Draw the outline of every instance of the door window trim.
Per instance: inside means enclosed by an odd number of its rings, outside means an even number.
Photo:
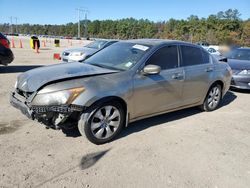
[[[177,69],[181,67],[181,56],[180,51],[179,44],[165,44],[163,45],[162,45],[155,49],[145,60],[139,67],[136,72],[141,72],[142,70],[145,66],[148,61],[156,52],[162,48],[170,46],[176,46],[177,48],[178,65],[176,68],[174,68],[161,70],[164,71],[165,71]]]

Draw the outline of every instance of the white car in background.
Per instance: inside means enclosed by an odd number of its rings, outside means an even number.
[[[219,56],[223,55],[218,51],[219,47],[217,46],[201,46],[206,50],[210,53],[210,54],[218,56]]]
[[[209,47],[206,49],[210,54],[215,55],[221,56],[221,53],[219,51],[212,47]]]
[[[107,47],[108,46],[112,45],[112,44],[117,42],[117,40],[96,40],[91,43],[85,46],[80,48],[76,48],[68,49],[63,52],[61,56],[63,62],[79,62],[83,61],[98,51],[99,51]]]

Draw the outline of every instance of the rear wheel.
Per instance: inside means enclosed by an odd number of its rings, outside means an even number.
[[[86,120],[80,120],[78,124],[78,128],[81,134],[85,134],[89,141],[90,141],[95,144],[103,144],[107,142],[112,140],[114,137],[118,135],[122,128],[124,124],[125,120],[125,114],[121,104],[120,103],[113,101],[115,102],[110,101],[112,102],[106,102],[96,107],[91,108],[89,115],[84,119]]]
[[[216,84],[212,85],[208,92],[208,93],[205,100],[204,99],[204,103],[201,106],[202,110],[207,111],[212,111],[216,109],[219,105],[221,101],[222,94],[222,90],[220,85],[219,84]]]

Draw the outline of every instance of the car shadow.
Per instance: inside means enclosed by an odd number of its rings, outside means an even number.
[[[230,88],[230,90],[238,93],[250,94],[250,90],[244,89]]]
[[[76,125],[70,129],[65,129],[63,128],[61,129],[62,131],[66,136],[67,137],[71,137],[76,138],[82,135],[80,133],[78,130],[77,125]]]
[[[137,121],[132,123],[123,131],[122,130],[121,134],[116,138],[119,139],[128,135],[137,133],[146,129],[150,128],[154,126],[161,125],[161,124],[175,121],[181,119],[198,114],[202,112],[198,107],[191,107],[193,108],[189,108],[177,111],[164,114],[157,116],[152,117]],[[223,107],[228,105],[236,99],[237,97],[233,92],[229,91],[230,92],[227,92],[222,101],[219,107],[219,108],[223,108]]]
[[[225,95],[219,106],[219,108],[226,106],[233,102],[237,97],[234,93],[235,92],[229,91],[225,94]]]
[[[13,66],[9,65],[11,66],[4,66],[2,67],[1,65],[0,70],[0,74],[14,73],[18,73],[25,72],[29,70],[43,66],[44,65],[17,65]]]
[[[198,114],[202,112],[198,107],[191,107],[193,108],[189,108],[168,113],[141,120],[139,120],[135,122],[129,124],[129,126],[124,129],[121,133],[115,140],[117,140],[123,137],[143,131],[154,126],[156,126],[160,125],[164,123],[171,122],[181,119]],[[219,107],[219,108],[223,108],[223,107],[228,105],[234,101],[237,97],[233,92],[229,91],[228,91],[226,95],[224,97]],[[76,126],[75,128],[69,129],[62,129],[62,131],[67,137],[71,137],[75,138],[81,136]]]

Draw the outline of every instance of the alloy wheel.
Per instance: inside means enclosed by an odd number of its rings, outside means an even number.
[[[221,92],[219,88],[216,86],[212,88],[209,93],[207,101],[208,105],[209,108],[211,109],[215,109],[218,105],[220,101],[221,96]]]
[[[112,136],[117,130],[120,124],[121,119],[121,115],[119,110],[115,107],[110,105],[108,106],[104,106],[96,111],[93,115],[93,117],[91,121],[90,127],[93,134],[97,139],[106,139]]]

